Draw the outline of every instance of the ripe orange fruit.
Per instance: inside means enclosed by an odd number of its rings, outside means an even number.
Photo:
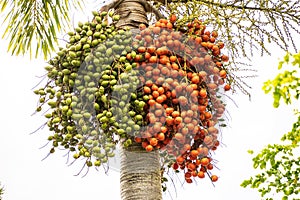
[[[180,166],[176,163],[175,162],[172,166],[174,170],[177,170],[179,167]]]
[[[215,38],[219,37],[218,36],[218,32],[215,30],[211,32],[211,36]]]
[[[151,89],[149,87],[145,86],[144,87],[144,93],[146,94],[150,94],[151,93]]]
[[[136,137],[134,138],[135,142],[140,143],[141,143],[142,139],[140,137]]]
[[[231,86],[228,84],[227,83],[224,87],[224,90],[227,91],[231,89]]]
[[[152,63],[157,63],[157,56],[152,56],[149,58],[149,62]]]
[[[196,169],[196,165],[193,163],[189,163],[187,167],[188,169],[192,171]]]
[[[145,141],[143,142],[142,143],[142,147],[145,148],[146,148],[147,144],[148,145],[150,144],[146,141]]]
[[[172,23],[175,23],[177,18],[175,14],[171,14],[170,17],[169,21]]]
[[[145,53],[146,52],[146,48],[141,46],[139,47],[138,48],[138,52],[141,53]]]
[[[161,30],[162,29],[158,26],[155,26],[157,27],[154,27],[152,31],[154,32],[152,33],[159,34]]]
[[[151,145],[147,145],[145,148],[147,152],[149,152],[153,150],[153,146]]]
[[[199,171],[197,175],[199,178],[204,178],[205,176],[204,172],[203,171]]]
[[[150,145],[155,146],[158,144],[158,140],[155,138],[151,138],[149,141]]]
[[[190,153],[191,156],[196,157],[200,154],[199,153],[197,150],[192,150]]]
[[[200,81],[200,77],[197,75],[196,75],[192,77],[191,82],[195,84],[198,84]]]
[[[218,180],[218,176],[214,175],[212,175],[211,178],[212,182],[216,182]]]
[[[157,47],[151,46],[147,48],[147,52],[151,54],[153,54],[155,52],[156,48]]]
[[[206,98],[207,97],[207,93],[206,89],[202,88],[199,92],[199,94],[202,98]]]
[[[144,24],[140,24],[139,27],[140,30],[144,30],[146,27],[146,25]]]
[[[177,116],[174,120],[175,124],[180,124],[182,122],[182,118],[178,116],[178,118]]]
[[[157,139],[160,141],[164,141],[165,139],[165,134],[163,133],[158,133],[157,135]]]
[[[212,170],[213,168],[213,166],[210,162],[207,166],[208,171],[209,170]]]
[[[226,78],[227,72],[225,70],[221,70],[219,73],[221,78]]]
[[[201,160],[201,165],[203,166],[207,166],[210,162],[210,161],[207,157],[203,157]]]
[[[176,117],[180,116],[180,115],[179,111],[173,111],[172,113],[172,117],[176,118]]]
[[[229,57],[226,55],[222,55],[221,58],[223,62],[228,62],[229,61]]]
[[[183,136],[181,133],[176,133],[174,136],[176,139],[180,141],[183,140],[184,137]]]
[[[179,156],[176,158],[176,162],[179,164],[183,163],[185,159],[181,156]]]

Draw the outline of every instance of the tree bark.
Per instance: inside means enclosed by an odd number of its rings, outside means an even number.
[[[159,156],[158,151],[146,152],[140,145],[136,144],[126,149],[123,148],[121,151],[121,173],[120,177],[121,187],[121,196],[122,200],[139,200],[143,199],[152,200],[161,200],[162,198],[161,182],[160,169]]]
[[[161,177],[160,168],[159,155],[158,151],[147,152],[142,148],[140,144],[134,144],[128,148],[122,148],[121,151],[120,187],[122,200],[139,200],[143,199],[152,200],[162,200]],[[138,0],[120,0],[115,9],[115,14],[120,15],[120,19],[115,26],[118,28],[123,28],[127,27],[130,28],[134,35],[140,30],[138,28],[141,23],[148,25],[147,12],[145,7],[143,3]]]
[[[121,15],[120,16],[120,20],[117,22],[116,27],[121,28],[127,27],[136,31],[138,28],[140,24],[148,24],[146,9],[143,5],[143,4],[138,1],[140,0],[124,0],[115,7],[115,14]]]

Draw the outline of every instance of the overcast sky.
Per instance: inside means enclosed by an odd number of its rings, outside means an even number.
[[[78,200],[87,199],[91,200],[108,199],[119,200],[119,173],[111,169],[107,175],[102,171],[97,171],[92,168],[86,177],[75,176],[81,168],[80,163],[68,167],[62,152],[56,153],[45,160],[41,161],[48,152],[49,147],[38,149],[45,144],[49,133],[46,127],[34,134],[29,134],[45,122],[44,117],[39,114],[31,116],[37,106],[38,97],[34,94],[32,89],[41,79],[37,77],[45,73],[43,68],[46,64],[43,59],[29,60],[28,56],[11,57],[6,51],[8,41],[0,40],[0,58],[1,62],[0,85],[1,96],[0,101],[1,120],[0,125],[0,181],[5,187],[4,200]],[[177,194],[172,192],[173,199],[183,200],[189,197],[197,197],[197,199],[208,198],[212,200],[235,199],[253,200],[260,199],[256,191],[239,187],[243,180],[255,174],[252,168],[251,156],[247,154],[248,149],[258,150],[268,143],[278,142],[282,134],[290,130],[294,120],[292,107],[284,106],[278,109],[272,108],[272,99],[270,95],[266,96],[261,89],[263,81],[273,78],[277,71],[278,58],[282,57],[284,53],[274,48],[272,57],[263,57],[255,56],[252,63],[258,71],[256,78],[246,80],[254,88],[250,91],[252,95],[251,102],[246,95],[236,95],[232,96],[238,107],[229,101],[228,111],[230,115],[230,127],[222,130],[222,147],[216,151],[215,158],[219,161],[214,173],[219,175],[219,181],[213,186],[208,179],[198,181],[196,184],[182,186],[175,176]],[[165,199],[171,199],[170,194],[166,194]]]

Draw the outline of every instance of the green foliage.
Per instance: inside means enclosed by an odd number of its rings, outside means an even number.
[[[300,62],[300,53],[293,55],[293,61],[290,63],[297,69],[290,71],[286,70],[283,72],[278,74],[273,80],[269,80],[264,83],[263,90],[266,92],[264,93],[268,93],[272,92],[273,94],[273,100],[274,98],[273,106],[277,108],[280,104],[280,100],[283,99],[284,103],[289,104],[293,103],[292,102],[292,98],[294,98],[298,101],[300,94],[300,78],[299,74]],[[278,69],[282,69],[284,63],[288,63],[290,60],[290,56],[292,55],[286,54],[287,55],[283,58],[285,59],[279,63]]]
[[[260,170],[262,172],[245,181],[240,185],[243,187],[249,187],[257,189],[263,198],[276,192],[276,198],[281,194],[282,199],[296,199],[295,196],[299,196],[300,188],[299,176],[300,170],[300,157],[295,156],[299,154],[300,132],[300,112],[296,111],[295,114],[297,118],[296,122],[292,125],[292,130],[286,134],[285,133],[281,139],[282,143],[278,144],[269,145],[253,158],[253,167]],[[280,104],[280,99],[283,98],[285,104],[291,104],[293,98],[297,100],[299,97],[300,77],[296,76],[297,70],[285,71],[277,75],[277,76],[274,80],[266,82],[263,88],[266,93],[273,92],[274,103],[274,107],[278,107]],[[291,63],[295,67],[300,67],[300,53],[293,56],[292,62],[288,53],[284,58],[284,60],[279,63],[279,69],[283,68],[283,64]],[[274,198],[265,198],[269,200]]]
[[[282,49],[290,51],[297,51],[294,36],[299,34],[298,27],[300,19],[299,11],[300,5],[300,1],[288,0],[281,1],[273,0],[248,0],[244,1],[234,0],[225,1],[221,0],[168,0],[166,5],[166,0],[158,0],[161,4],[157,5],[158,10],[164,13],[174,13],[179,16],[179,21],[184,24],[186,20],[194,18],[199,18],[206,24],[215,28],[220,34],[219,38],[224,41],[228,51],[228,54],[231,59],[231,63],[228,68],[232,75],[231,82],[234,83],[233,92],[237,89],[250,96],[248,89],[251,88],[244,80],[255,76],[255,72],[248,69],[246,71],[248,61],[252,59],[250,58],[259,51],[263,54],[271,54],[270,42],[275,44]]]
[[[299,34],[298,25],[300,18],[299,10],[300,6],[299,0],[285,0],[281,1],[273,0],[250,0],[242,1],[232,0],[228,1],[216,0],[155,0],[154,4],[163,15],[168,17],[171,12],[182,17],[200,17],[208,24],[214,27],[221,33],[223,40],[227,42],[226,46],[228,47],[231,58],[250,58],[253,54],[254,50],[259,50],[263,53],[271,53],[266,44],[273,42],[283,49],[288,50],[296,49],[293,33]],[[79,8],[84,1],[74,0],[66,0],[62,1],[46,0],[39,1],[31,0],[22,0],[18,1],[6,0],[0,1],[0,8],[2,12],[6,10],[9,11],[5,20],[8,24],[5,34],[10,40],[9,50],[16,55],[35,50],[37,57],[40,51],[46,56],[55,49],[53,47],[57,41],[56,35],[69,25],[70,20],[69,18],[72,8]],[[34,38],[38,43],[32,42]],[[36,44],[35,48],[31,47]]]
[[[47,0],[38,1],[34,0],[22,0],[16,1],[8,0],[4,0],[0,2],[1,13],[2,11],[6,16],[2,23],[7,23],[4,33],[2,37],[10,39],[8,50],[15,55],[24,54],[29,51],[31,57],[34,52],[35,57],[39,56],[42,52],[46,60],[51,52],[55,49],[57,42],[57,35],[62,31],[69,27],[70,17],[70,10],[81,8],[83,2],[74,0],[65,0],[61,1]]]
[[[162,3],[159,6],[159,10],[165,10],[168,12],[172,12],[187,18],[192,17],[201,16],[201,19],[217,29],[227,43],[226,45],[230,50],[231,58],[250,58],[255,52],[252,50],[260,50],[262,54],[266,53],[270,54],[271,52],[267,44],[273,42],[283,49],[288,50],[292,46],[296,51],[295,38],[293,38],[293,33],[299,34],[298,26],[300,18],[299,10],[300,6],[299,0],[284,0],[280,1],[274,0],[244,0],[246,1],[232,0],[227,1],[219,0],[168,0],[167,8],[164,7],[165,3],[165,0],[158,0]]]

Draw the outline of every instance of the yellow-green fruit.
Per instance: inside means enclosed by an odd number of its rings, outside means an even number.
[[[77,159],[81,156],[77,153],[75,153],[73,156],[74,159]]]
[[[95,166],[100,166],[101,165],[101,161],[100,160],[96,160],[94,163]]]
[[[53,119],[52,122],[54,124],[59,123],[61,119],[60,117],[57,117]]]
[[[87,161],[86,164],[89,168],[90,167],[93,165],[91,161]]]

